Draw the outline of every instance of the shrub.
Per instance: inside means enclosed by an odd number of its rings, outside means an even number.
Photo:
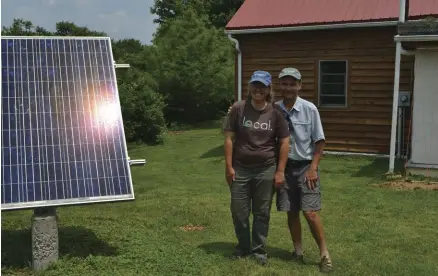
[[[163,98],[160,94],[156,92],[156,84],[151,76],[136,69],[129,69],[128,72],[124,72],[122,77],[119,80],[119,87],[126,138],[128,142],[141,142],[149,144],[160,144],[164,142],[163,135],[166,129],[165,118],[164,120],[163,110],[165,106]]]

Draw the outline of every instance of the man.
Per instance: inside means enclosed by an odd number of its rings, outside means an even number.
[[[299,97],[298,95],[302,85],[301,73],[296,68],[284,68],[279,75],[279,94],[283,96],[283,100],[276,103],[282,110],[289,125],[290,133],[290,148],[285,173],[286,183],[277,189],[277,210],[287,212],[288,224],[294,247],[293,258],[304,262],[304,254],[302,246],[302,241],[300,217],[299,212],[302,211],[307,221],[312,234],[320,250],[321,263],[319,264],[321,272],[328,272],[332,270],[332,264],[327,247],[323,228],[319,214],[317,213],[321,208],[321,199],[319,175],[318,168],[325,143],[325,138],[318,110],[314,104]]]

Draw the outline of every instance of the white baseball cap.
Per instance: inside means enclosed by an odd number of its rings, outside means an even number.
[[[285,68],[280,72],[279,77],[280,78],[282,78],[286,76],[290,76],[298,80],[301,80],[301,75],[298,69],[294,68]]]

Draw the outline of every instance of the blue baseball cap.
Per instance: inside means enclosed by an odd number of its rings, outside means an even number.
[[[258,70],[259,71],[255,71],[251,77],[249,83],[257,82],[261,82],[262,83],[266,86],[268,86],[271,84],[272,78],[269,72]]]

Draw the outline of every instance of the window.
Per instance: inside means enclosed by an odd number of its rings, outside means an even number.
[[[347,61],[320,61],[319,66],[319,106],[340,107],[345,107],[347,103],[346,99],[347,83]]]

